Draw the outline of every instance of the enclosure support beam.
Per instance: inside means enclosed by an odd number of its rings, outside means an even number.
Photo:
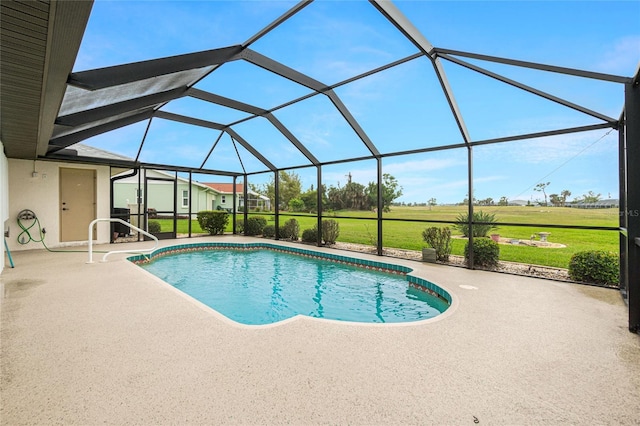
[[[550,65],[492,56],[443,48],[434,48],[435,52],[437,56],[441,56],[445,54],[460,56],[492,62],[533,69],[562,74],[613,82],[620,83],[626,83],[630,82],[630,78],[621,76],[594,72],[569,68]]]
[[[193,172],[189,171],[189,180],[188,201],[188,233],[188,237],[191,238],[192,236],[192,190],[193,186],[192,173]]]
[[[378,184],[377,189],[377,252],[378,257],[383,255],[383,230],[382,215],[384,206],[383,199],[383,183],[382,160],[378,156],[377,161],[377,180]]]
[[[275,212],[275,239],[278,240],[280,239],[279,222],[279,202],[280,198],[279,183],[279,171],[274,171],[274,188],[275,208],[274,206]]]
[[[471,140],[469,133],[460,110],[458,106],[444,69],[438,57],[432,60],[433,66],[442,89],[448,103],[454,119],[455,120],[464,142],[468,144]]]
[[[619,245],[620,263],[619,267],[620,281],[620,291],[624,300],[627,301],[628,278],[627,274],[628,268],[628,248],[627,217],[626,213],[627,211],[626,196],[627,192],[626,185],[626,169],[625,124],[624,109],[619,119],[620,125],[618,132],[618,146],[619,182]]]
[[[333,90],[330,90],[325,93],[333,104],[367,148],[372,155],[377,157],[381,155],[371,140],[344,104]]]
[[[628,267],[626,279],[628,283],[627,292],[629,312],[629,330],[635,333],[640,332],[640,246],[637,241],[640,237],[640,170],[638,166],[640,162],[640,82],[636,76],[634,82],[625,85],[625,93],[626,159],[625,163],[626,173],[626,204],[627,240],[627,263]]]
[[[243,176],[243,222],[245,225],[244,234],[246,237],[246,226],[248,218],[248,182],[248,177],[246,173]]]
[[[243,47],[238,45],[228,47],[175,56],[91,70],[71,73],[66,83],[89,90],[97,90],[174,73],[221,64],[238,59],[237,55],[242,51]]]
[[[266,113],[264,117],[299,150],[313,165],[317,165],[320,163],[318,159],[295,137],[274,115],[270,113]]]
[[[251,45],[274,29],[297,13],[305,7],[311,3],[311,0],[303,0],[298,3],[278,18],[263,29],[253,36],[242,45],[246,48]]]
[[[270,162],[258,151],[239,135],[233,130],[229,128],[224,130],[234,139],[239,143],[257,159],[263,163],[268,168],[273,171],[278,169]],[[246,176],[246,170],[245,173]]]
[[[473,195],[474,191],[473,184],[473,149],[470,145],[468,148],[468,218],[468,269],[474,269],[474,260],[473,237],[473,215],[474,211],[473,206]]]
[[[317,167],[317,230],[318,228],[317,237],[317,245],[318,247],[322,246],[322,213],[323,215],[322,206],[322,169],[320,164]]]
[[[237,199],[237,191],[236,187],[237,183],[237,176],[233,176],[233,201],[232,228],[232,234],[236,234],[237,233],[236,229]]]
[[[55,137],[50,140],[47,154],[60,150],[83,140],[123,127],[145,120],[150,119],[153,115],[153,110],[147,110],[141,113],[85,129]]]
[[[469,69],[520,89],[559,104],[610,123],[614,123],[616,120],[612,118],[568,101],[550,94],[526,85],[487,70],[469,63],[447,55],[439,55],[443,58]]]
[[[178,191],[177,193],[178,179],[178,172],[176,171],[174,172],[173,193],[173,238],[177,238],[177,197]]]
[[[440,84],[465,143],[469,143],[471,139],[447,79],[444,69],[437,56],[434,47],[426,38],[391,1],[374,0],[370,0],[373,6],[388,20],[411,42],[426,56],[430,59]]]

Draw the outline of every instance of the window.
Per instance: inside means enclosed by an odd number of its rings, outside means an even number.
[[[189,205],[189,191],[187,190],[183,190],[182,193],[182,207],[188,207]]]
[[[223,195],[221,197],[221,202],[222,204],[226,204],[226,197],[227,196]]]

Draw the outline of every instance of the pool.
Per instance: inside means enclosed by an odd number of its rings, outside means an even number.
[[[155,251],[148,261],[143,255],[128,258],[164,281],[236,322],[248,325],[261,325],[279,322],[297,315],[361,323],[394,323],[419,321],[435,317],[445,311],[452,302],[448,292],[428,281],[409,275],[412,270],[404,266],[365,260],[266,243],[241,244],[237,243],[200,243],[163,248]]]

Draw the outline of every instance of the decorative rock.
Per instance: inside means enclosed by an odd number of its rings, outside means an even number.
[[[493,271],[519,275],[530,276],[555,280],[572,282],[566,269],[516,263],[500,261],[497,268],[493,269]],[[387,256],[411,260],[422,261],[422,256],[421,252],[417,251],[389,248],[383,248],[383,254]],[[376,248],[371,246],[358,244],[346,243],[339,243],[338,241],[334,247],[338,249],[372,254],[376,254]],[[454,266],[465,266],[465,261],[462,256],[450,255],[449,260],[446,264]]]

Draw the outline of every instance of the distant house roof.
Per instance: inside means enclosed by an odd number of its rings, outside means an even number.
[[[231,183],[201,183],[223,194],[233,194],[234,185]],[[248,192],[250,194],[264,200],[269,200],[269,198],[263,195],[249,189]],[[236,192],[239,197],[243,197],[243,184],[236,184]]]
[[[221,193],[229,194],[233,194],[233,183],[202,183],[205,185]],[[239,195],[243,193],[243,184],[236,184],[236,191]],[[249,191],[251,194],[255,192]]]

